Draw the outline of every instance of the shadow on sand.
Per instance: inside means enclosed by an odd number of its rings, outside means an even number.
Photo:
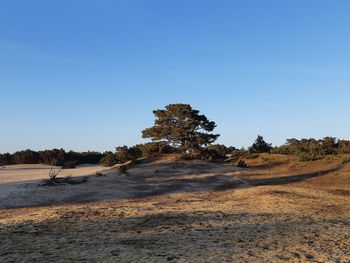
[[[0,209],[63,204],[88,202],[113,199],[156,196],[182,192],[192,193],[199,192],[211,192],[267,185],[281,185],[300,182],[312,178],[325,175],[329,173],[334,172],[337,168],[318,171],[313,173],[299,174],[287,176],[281,176],[272,178],[250,179],[250,176],[258,177],[253,170],[247,174],[237,177],[237,172],[242,171],[234,167],[215,164],[203,163],[170,163],[154,166],[150,165],[137,167],[130,169],[130,176],[120,176],[116,171],[109,174],[105,177],[90,176],[88,181],[84,184],[72,185],[46,186],[37,186],[43,181],[29,181],[17,183],[10,183],[0,184],[0,190],[11,189],[7,195],[2,193],[0,204]]]

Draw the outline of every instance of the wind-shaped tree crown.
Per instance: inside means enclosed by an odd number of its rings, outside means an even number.
[[[219,136],[218,134],[213,134],[207,133],[214,130],[216,126],[215,122],[209,121],[205,115],[200,115],[198,110],[193,109],[189,104],[170,104],[161,110],[154,110],[153,112],[156,117],[153,127],[142,130],[142,138],[150,138],[154,141],[164,140],[176,147],[179,147],[184,150],[197,149],[204,145],[208,145],[214,142]]]

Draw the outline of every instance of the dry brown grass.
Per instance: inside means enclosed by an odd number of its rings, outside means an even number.
[[[239,169],[228,165],[217,165],[200,162],[175,162],[173,158],[145,161],[129,170],[131,175],[127,177],[114,177],[126,184],[134,195],[127,198],[115,198],[80,204],[73,203],[60,205],[2,209],[0,216],[0,262],[7,262],[269,262],[350,262],[350,163],[342,164],[341,158],[328,161],[324,160],[302,163],[293,157],[274,155],[263,155],[247,161],[251,168]],[[97,178],[101,184],[113,175],[113,168],[106,178]],[[188,183],[191,187],[186,188],[182,185]],[[156,186],[157,191],[149,191]]]

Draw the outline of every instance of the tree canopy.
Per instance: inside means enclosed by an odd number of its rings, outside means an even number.
[[[216,125],[214,121],[209,121],[205,115],[200,115],[198,110],[193,109],[189,104],[169,104],[163,109],[154,110],[153,112],[156,118],[153,126],[142,131],[142,138],[150,138],[154,141],[159,141],[164,140],[174,147],[177,147],[183,151],[200,149],[203,145],[206,146],[214,142],[219,136],[219,134],[213,134],[209,133],[215,129]]]

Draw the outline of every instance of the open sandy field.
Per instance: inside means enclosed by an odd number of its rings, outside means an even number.
[[[39,186],[47,171],[41,174],[31,171],[31,177],[25,177],[26,170],[18,170],[10,176],[9,171],[0,169],[1,190],[0,211],[0,262],[350,262],[350,164],[342,164],[341,158],[311,162],[300,162],[294,157],[274,155],[263,155],[248,162],[249,168],[237,168],[230,163],[219,164],[197,161],[175,161],[174,157],[143,161],[129,170],[129,176],[120,175],[117,168],[90,167],[84,173],[77,170],[75,175],[90,175],[86,183],[74,185]],[[96,171],[101,171],[105,176],[95,177]]]

